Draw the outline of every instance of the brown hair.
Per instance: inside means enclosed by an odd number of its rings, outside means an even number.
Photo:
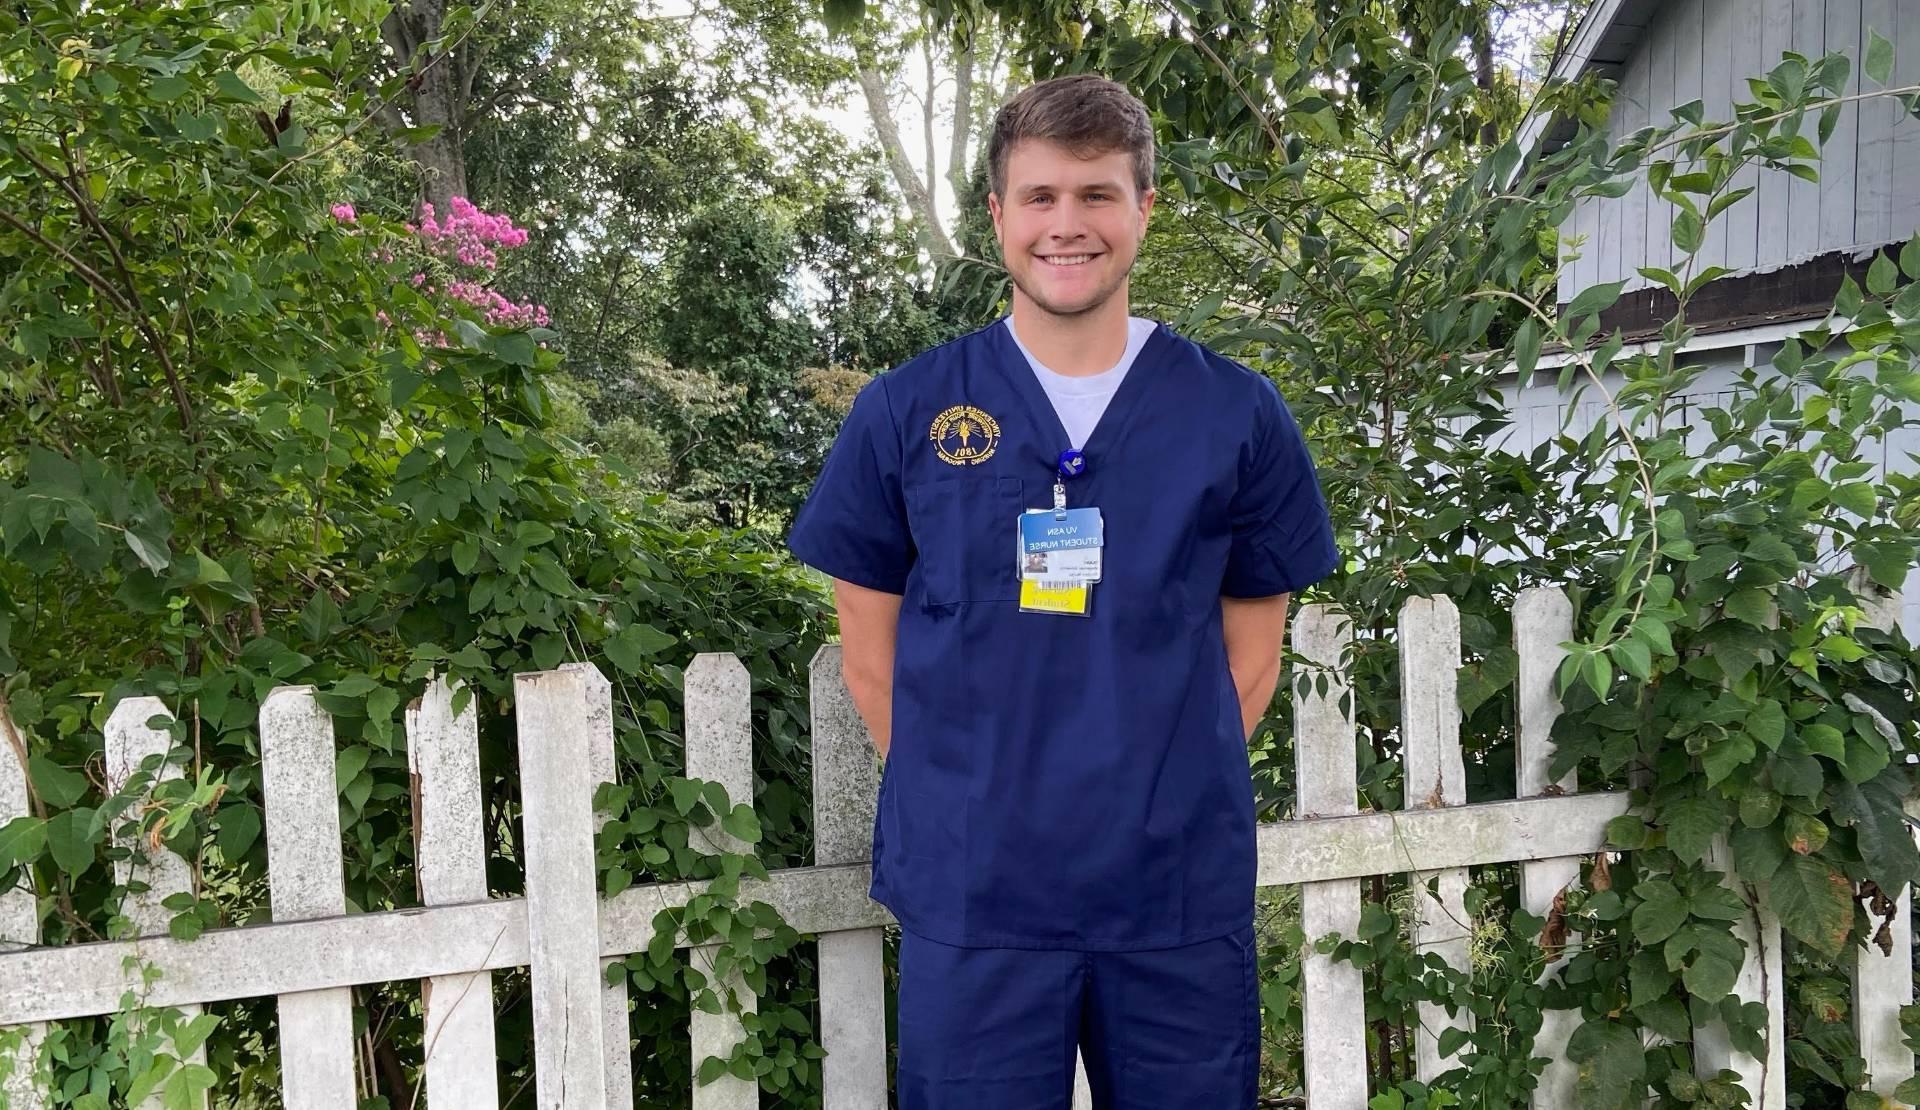
[[[1151,121],[1143,103],[1121,84],[1093,74],[1079,74],[1034,83],[1007,101],[997,113],[989,145],[990,188],[997,196],[1005,193],[1007,161],[1012,149],[1024,139],[1038,139],[1058,143],[1078,157],[1093,157],[1116,151],[1130,153],[1137,191],[1143,195],[1154,185],[1155,142]]]

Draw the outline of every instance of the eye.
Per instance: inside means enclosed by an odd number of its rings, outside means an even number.
[[[1052,199],[1051,195],[1042,193],[1036,193],[1029,197],[1029,204],[1039,204],[1050,203]]]
[[[1108,194],[1101,192],[1091,192],[1087,194],[1087,198],[1092,201],[1102,201],[1110,199]]]

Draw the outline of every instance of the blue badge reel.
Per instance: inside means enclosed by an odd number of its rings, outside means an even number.
[[[1017,519],[1017,553],[1021,611],[1059,615],[1089,616],[1093,583],[1100,581],[1103,567],[1104,523],[1099,509],[1091,507],[1072,509],[1066,507],[1066,482],[1087,472],[1086,456],[1077,450],[1067,450],[1059,454],[1052,509],[1029,509]]]

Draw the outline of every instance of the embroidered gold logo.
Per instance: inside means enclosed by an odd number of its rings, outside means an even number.
[[[964,466],[984,462],[994,454],[1001,432],[997,421],[979,408],[968,405],[956,405],[945,410],[934,420],[930,428],[930,437],[940,458],[951,465]]]

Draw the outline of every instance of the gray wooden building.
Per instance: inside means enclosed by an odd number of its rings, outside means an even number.
[[[1734,98],[1747,100],[1746,78],[1764,75],[1789,50],[1814,58],[1837,51],[1854,59],[1850,93],[1862,91],[1861,60],[1869,27],[1896,44],[1895,86],[1920,82],[1920,0],[1597,0],[1583,21],[1555,74],[1597,73],[1618,83],[1609,126],[1616,137],[1669,121],[1671,108],[1699,99],[1708,118],[1729,119]],[[1841,260],[1911,236],[1920,222],[1920,131],[1890,98],[1847,107],[1824,151],[1817,183],[1752,168],[1738,184],[1757,189],[1710,228],[1697,264],[1732,269],[1720,285],[1774,293],[1751,303],[1754,315],[1785,312],[1798,276],[1817,282],[1818,295],[1830,297]],[[1676,256],[1669,239],[1671,212],[1641,187],[1620,198],[1592,198],[1578,205],[1564,233],[1585,240],[1561,284],[1562,303],[1593,284],[1624,279],[1630,291],[1650,284],[1637,273],[1642,266],[1670,267]]]
[[[1908,240],[1920,229],[1920,124],[1889,97],[1847,106],[1823,152],[1818,183],[1751,167],[1734,184],[1756,189],[1710,226],[1695,267],[1722,266],[1732,271],[1701,291],[1688,308],[1698,333],[1687,357],[1708,367],[1691,392],[1703,399],[1728,397],[1744,367],[1767,367],[1783,341],[1825,315],[1845,274],[1862,275],[1876,249]],[[1750,100],[1745,80],[1765,75],[1790,50],[1814,59],[1828,52],[1846,53],[1854,63],[1848,93],[1862,92],[1862,60],[1870,28],[1895,44],[1894,86],[1920,84],[1920,0],[1594,0],[1552,73],[1562,79],[1595,73],[1617,83],[1609,127],[1616,141],[1644,127],[1671,122],[1670,109],[1699,99],[1707,119],[1729,119],[1735,98]],[[1673,311],[1672,295],[1637,273],[1641,267],[1673,268],[1677,257],[1669,235],[1674,210],[1640,185],[1622,197],[1584,199],[1562,227],[1561,304],[1600,282],[1625,281],[1625,296],[1602,320],[1632,340],[1650,338]],[[1606,403],[1594,395],[1572,400],[1556,390],[1555,377],[1568,356],[1548,354],[1534,379],[1509,389],[1517,420],[1506,446],[1527,451],[1562,429],[1579,436],[1605,417]],[[1876,462],[1884,469],[1911,473],[1919,469],[1920,435],[1905,431],[1892,438]],[[1920,636],[1920,575],[1908,583],[1904,622],[1909,635]],[[1539,116],[1529,121],[1523,140],[1552,139],[1565,122]]]

